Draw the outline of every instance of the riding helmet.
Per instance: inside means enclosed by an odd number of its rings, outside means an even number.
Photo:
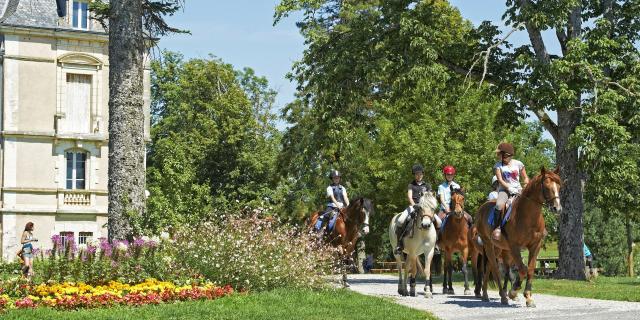
[[[501,142],[497,147],[496,152],[502,153],[506,153],[511,155],[515,155],[515,153],[514,148],[512,144],[505,142]]]
[[[419,164],[415,164],[412,168],[412,173],[415,174],[418,172],[424,173],[424,169],[423,166]]]
[[[335,177],[339,177],[341,176],[339,172],[336,170],[331,170],[330,173],[329,177],[332,179]]]
[[[443,168],[443,173],[446,174],[454,175],[456,172],[455,168],[453,166],[449,165],[448,165]]]

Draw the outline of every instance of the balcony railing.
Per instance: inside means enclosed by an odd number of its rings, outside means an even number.
[[[63,205],[68,206],[91,206],[91,194],[89,193],[83,192],[65,191],[63,201]]]

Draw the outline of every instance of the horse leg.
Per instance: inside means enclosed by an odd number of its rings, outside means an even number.
[[[527,280],[525,288],[524,294],[526,301],[526,307],[534,307],[536,306],[533,300],[532,295],[532,283],[534,276],[535,267],[538,253],[541,245],[541,241],[534,247],[529,249],[529,258],[527,272]]]
[[[490,271],[487,267],[488,259],[486,253],[482,255],[482,269],[483,273],[482,288],[482,301],[490,302],[488,295],[487,287],[489,278]]]
[[[491,272],[494,276],[495,283],[497,284],[502,304],[508,304],[508,300],[506,294],[500,285],[501,282],[500,277],[501,276],[498,270],[498,264],[494,248],[491,241],[486,241],[487,245],[485,247],[485,253],[486,253],[490,268],[486,272]],[[486,287],[486,283],[484,286]]]
[[[434,249],[432,248],[429,253],[425,252],[425,259],[424,272],[426,281],[424,289],[425,294],[425,298],[432,298],[432,294],[433,290],[432,283],[431,264],[434,254]]]
[[[474,254],[471,259],[472,265],[472,269],[474,281],[474,291],[475,297],[480,298],[481,296],[481,289],[482,281],[481,277],[482,273],[480,265],[481,261],[482,263],[482,258],[479,254],[475,253]]]
[[[406,267],[406,262],[405,262],[403,267],[403,255],[396,254],[393,256],[395,256],[398,272],[398,294],[404,296],[408,293],[406,293],[406,287],[402,285],[404,284],[402,279],[404,279],[403,274],[403,268]]]
[[[448,273],[447,282],[448,286],[448,290],[447,293],[450,294],[455,294],[454,290],[452,286],[452,279],[454,266],[453,265],[453,258],[452,253],[451,256],[449,258],[449,268],[445,271]]]
[[[469,290],[468,275],[467,263],[468,253],[468,248],[464,248],[461,253],[462,265],[462,271],[464,278],[464,295],[470,295],[471,293],[470,288]]]
[[[445,251],[444,248],[441,248],[440,254],[444,256],[443,278],[443,289],[442,293],[445,294],[449,293],[448,292],[447,287],[447,281],[449,266],[451,262],[451,258],[449,252]]]

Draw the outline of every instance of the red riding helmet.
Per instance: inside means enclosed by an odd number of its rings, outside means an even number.
[[[456,172],[455,168],[452,166],[448,165],[443,168],[443,173],[446,174],[454,175]]]

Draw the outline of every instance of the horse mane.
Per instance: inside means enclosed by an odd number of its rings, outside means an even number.
[[[435,211],[438,207],[438,203],[435,197],[431,192],[426,192],[422,197],[418,204],[417,204],[419,208],[423,210],[427,208],[431,210],[431,211]]]
[[[373,216],[374,211],[374,207],[372,201],[369,199],[364,197],[358,196],[352,200],[350,204],[347,208],[351,207],[357,204],[358,203],[360,203],[361,207],[368,211],[371,217],[372,214]],[[345,221],[350,219],[352,217],[349,217],[346,213],[344,214],[345,220]],[[357,211],[353,211],[354,213],[358,213]]]
[[[543,176],[546,178],[550,178],[559,185],[562,186],[562,180],[559,175],[555,172],[550,170],[543,169],[545,174],[540,173],[536,175],[531,179],[522,192],[523,195],[528,195],[535,191],[534,188],[542,184],[542,180]]]

